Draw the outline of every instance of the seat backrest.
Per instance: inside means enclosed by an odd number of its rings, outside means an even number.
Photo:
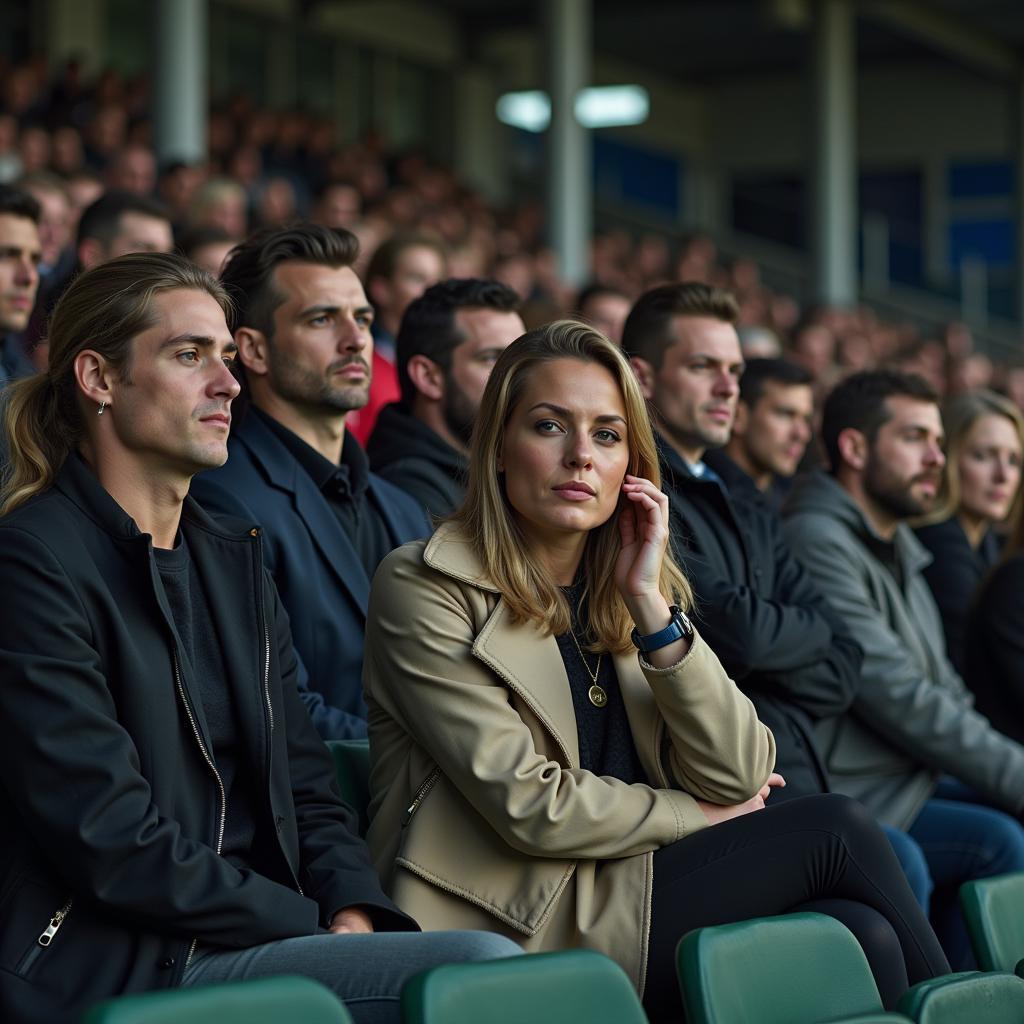
[[[1020,1024],[1024,1019],[1024,980],[1013,974],[991,972],[954,975],[934,979],[911,988],[900,1001],[899,1009],[919,1024]]]
[[[588,1024],[646,1024],[646,1017],[637,994],[622,968],[597,952],[572,950],[563,952],[532,954],[485,962],[445,965],[421,973],[408,982],[402,992],[402,1014],[405,1024],[563,1024],[569,1021],[584,1021]]]
[[[882,1012],[881,999],[863,951],[850,931],[834,918],[814,913],[799,913],[698,929],[685,935],[677,948],[677,966],[688,1024],[737,1024],[748,1021],[760,1024],[812,1024],[841,1017]]]
[[[1014,971],[1016,965],[1024,956],[1024,873],[1014,873],[971,881],[960,887],[960,899],[972,945],[979,967],[985,971]]]
[[[351,1018],[341,1001],[323,985],[303,977],[282,976],[271,978],[206,986],[186,987],[125,996],[98,1004],[85,1015],[82,1024],[248,1024],[278,1024],[282,1021],[301,1021],[305,1024],[352,1024]]]
[[[326,741],[333,758],[337,779],[343,800],[358,813],[360,834],[364,836],[369,826],[368,809],[370,797],[369,792],[369,774],[370,766],[369,741],[364,739]]]

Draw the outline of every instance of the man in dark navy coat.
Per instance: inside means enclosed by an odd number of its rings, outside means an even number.
[[[292,625],[293,639],[304,669],[303,695],[315,725],[326,739],[366,736],[366,710],[361,689],[363,637],[370,582],[380,560],[397,545],[429,534],[426,517],[412,497],[370,473],[364,451],[346,429],[345,414],[366,404],[371,378],[373,310],[352,267],[359,245],[352,233],[307,223],[258,233],[232,251],[221,277],[238,306],[234,334],[249,396],[233,430],[227,465],[197,478],[192,493],[207,509],[254,519],[264,528],[267,559]]]

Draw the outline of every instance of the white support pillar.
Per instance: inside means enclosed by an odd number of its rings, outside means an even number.
[[[548,187],[547,192],[549,240],[557,255],[560,275],[570,285],[583,285],[590,269],[589,252],[592,230],[592,152],[590,132],[575,119],[574,106],[576,94],[590,83],[592,48],[592,17],[591,0],[549,0],[544,4],[548,91],[551,98],[552,116],[547,138]]]
[[[812,227],[815,292],[817,301],[839,306],[853,305],[857,298],[856,252],[857,248],[856,69],[854,17],[850,0],[821,0],[816,6],[812,58],[814,106],[814,167]]]
[[[207,152],[208,60],[208,17],[207,0],[156,0],[154,7],[155,35],[154,125],[156,153],[160,160],[180,159],[192,161],[205,160]]]

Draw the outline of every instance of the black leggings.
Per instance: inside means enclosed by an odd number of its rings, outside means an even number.
[[[854,933],[866,953],[886,1008],[890,1010],[909,985],[950,971],[937,940],[905,880],[902,870],[882,830],[858,802],[834,794],[796,799],[710,827],[654,853],[652,915],[644,1003],[652,1022],[682,1019],[674,953],[681,937],[693,928],[798,911],[818,911],[838,918]]]

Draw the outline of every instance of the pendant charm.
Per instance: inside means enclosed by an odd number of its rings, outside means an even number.
[[[606,691],[600,685],[594,684],[588,689],[588,697],[590,701],[595,707],[602,708],[608,703],[608,697]]]

